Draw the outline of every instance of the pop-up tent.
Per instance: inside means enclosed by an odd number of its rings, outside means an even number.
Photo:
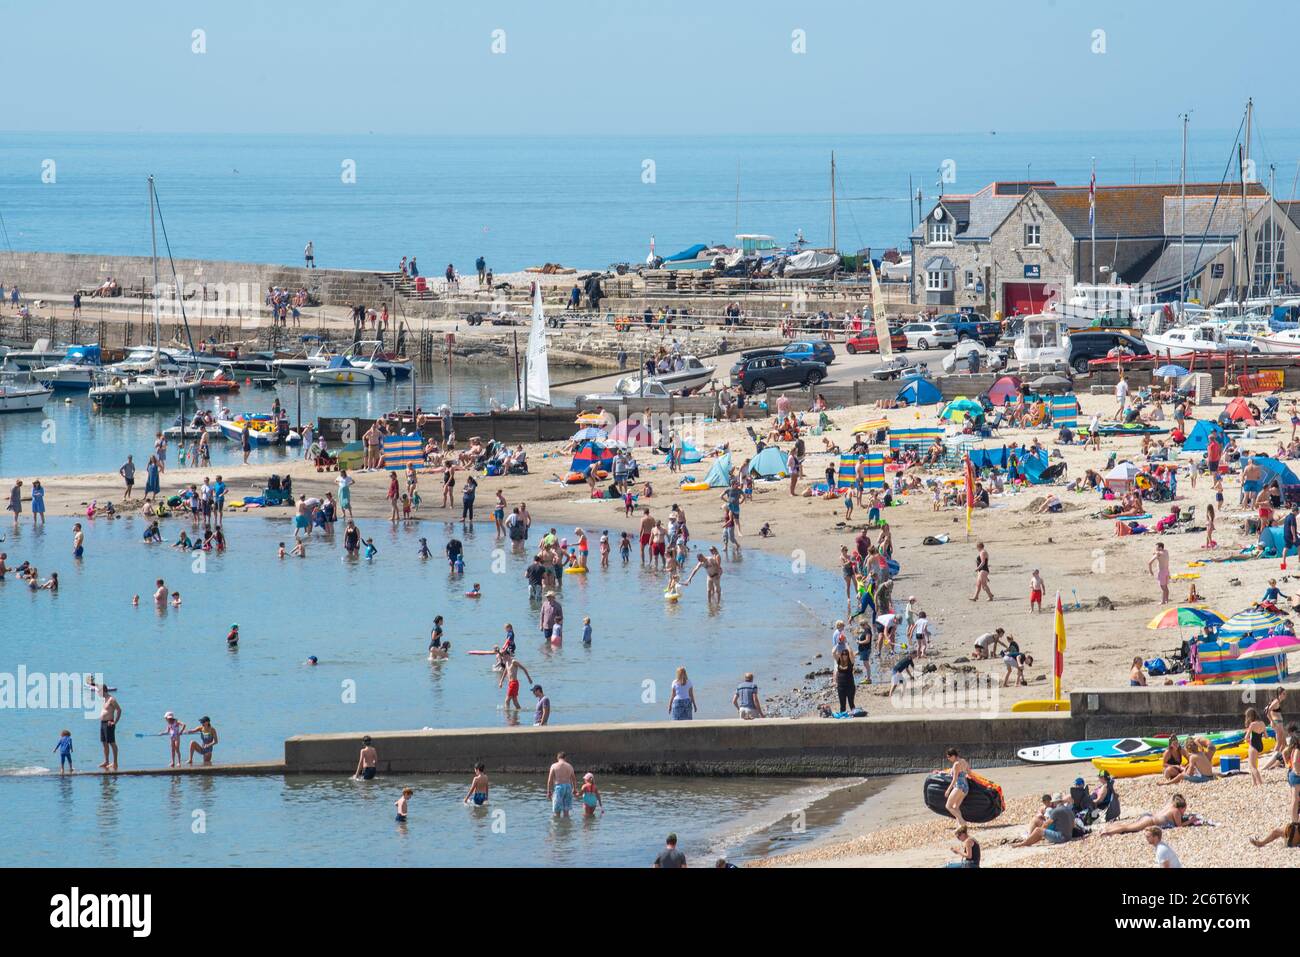
[[[1258,421],[1244,398],[1238,397],[1231,401],[1225,409],[1225,414],[1230,420],[1248,425],[1255,425]]]
[[[1046,449],[1039,449],[1035,451],[1021,449],[1018,454],[1020,471],[1031,484],[1044,484],[1052,479],[1044,476],[1044,472],[1049,468],[1049,457]]]
[[[1251,460],[1262,469],[1261,488],[1271,485],[1274,481],[1278,482],[1280,488],[1284,490],[1293,487],[1300,486],[1300,480],[1285,463],[1274,458],[1262,456],[1253,456]]]
[[[1140,469],[1133,463],[1129,461],[1122,461],[1102,477],[1108,489],[1113,492],[1124,492],[1128,491],[1137,475],[1140,474]]]
[[[731,458],[730,453],[726,453],[717,459],[710,468],[705,480],[710,488],[725,488],[730,486]]]
[[[1272,557],[1283,557],[1284,550],[1286,557],[1294,557],[1300,555],[1300,546],[1294,545],[1287,547],[1285,543],[1284,528],[1280,526],[1270,526],[1263,529],[1260,534],[1260,542]]]
[[[840,456],[837,474],[837,489],[855,488],[856,478],[856,466],[859,459],[863,460],[864,488],[879,488],[884,486],[884,461],[883,454],[879,452],[869,452],[864,455],[844,454]]]
[[[1211,435],[1217,435],[1220,444],[1226,447],[1227,441],[1226,436],[1222,428],[1215,422],[1208,420],[1197,420],[1191,432],[1188,436],[1182,447],[1184,451],[1206,451]]]
[[[786,474],[787,464],[787,455],[775,446],[769,446],[752,459],[749,465],[750,474],[761,477],[778,477]]]
[[[613,451],[595,442],[586,442],[576,450],[570,466],[570,472],[585,476],[591,468],[596,467],[600,471],[608,471],[612,468]]]
[[[896,396],[896,402],[904,402],[912,406],[928,406],[938,404],[943,400],[940,390],[931,382],[923,379],[916,379],[903,386]]]
[[[1011,375],[1005,375],[996,380],[987,393],[987,397],[994,407],[1001,406],[1016,399],[1021,394],[1023,387],[1019,377]]]
[[[650,447],[653,443],[653,435],[649,428],[636,421],[625,419],[617,424],[609,434],[609,441],[623,443],[635,447]]]

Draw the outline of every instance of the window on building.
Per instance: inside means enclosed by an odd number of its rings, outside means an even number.
[[[946,243],[951,242],[951,229],[949,221],[947,219],[940,221],[936,221],[932,220],[929,227],[929,244]]]
[[[1279,223],[1266,220],[1256,233],[1254,262],[1251,289],[1251,296],[1260,296],[1269,295],[1285,282],[1285,241],[1283,229]]]
[[[1041,225],[1034,223],[1024,224],[1024,244],[1028,247],[1036,247],[1041,245]]]
[[[974,270],[967,269],[964,274],[964,285],[966,289],[971,289],[975,287],[976,283],[976,275]]]
[[[951,287],[951,273],[943,270],[933,270],[927,271],[926,278],[926,287],[928,291],[948,291]]]

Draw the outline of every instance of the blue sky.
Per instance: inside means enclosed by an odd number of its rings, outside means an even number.
[[[1249,95],[1273,128],[1300,128],[1300,101],[1292,95],[1283,67],[1292,60],[1300,14],[1292,3],[1188,1],[1135,4],[1118,0],[859,2],[808,5],[770,0],[712,3],[702,0],[476,0],[472,2],[241,0],[21,3],[5,0],[0,23],[10,70],[0,90],[0,128],[23,131],[86,131],[533,134],[888,133],[1008,130],[1131,130],[1173,124],[1184,108],[1207,126],[1233,128]],[[206,33],[206,53],[192,53],[194,29]],[[492,53],[494,30],[504,31],[505,53]],[[804,31],[806,53],[793,52],[795,30]]]

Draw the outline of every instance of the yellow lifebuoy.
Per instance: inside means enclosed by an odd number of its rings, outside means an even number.
[[[572,566],[564,569],[564,574],[584,574],[588,572],[588,569],[584,567]]]

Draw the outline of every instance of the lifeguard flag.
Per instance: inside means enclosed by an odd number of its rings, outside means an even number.
[[[969,536],[971,529],[972,514],[975,503],[974,478],[974,470],[968,453],[964,458],[964,469],[966,500],[966,531]]]
[[[1061,681],[1064,665],[1064,654],[1066,647],[1066,633],[1062,602],[1059,590],[1056,597],[1056,605],[1054,626],[1055,640],[1054,681],[1054,699],[1059,701],[1061,697]]]

